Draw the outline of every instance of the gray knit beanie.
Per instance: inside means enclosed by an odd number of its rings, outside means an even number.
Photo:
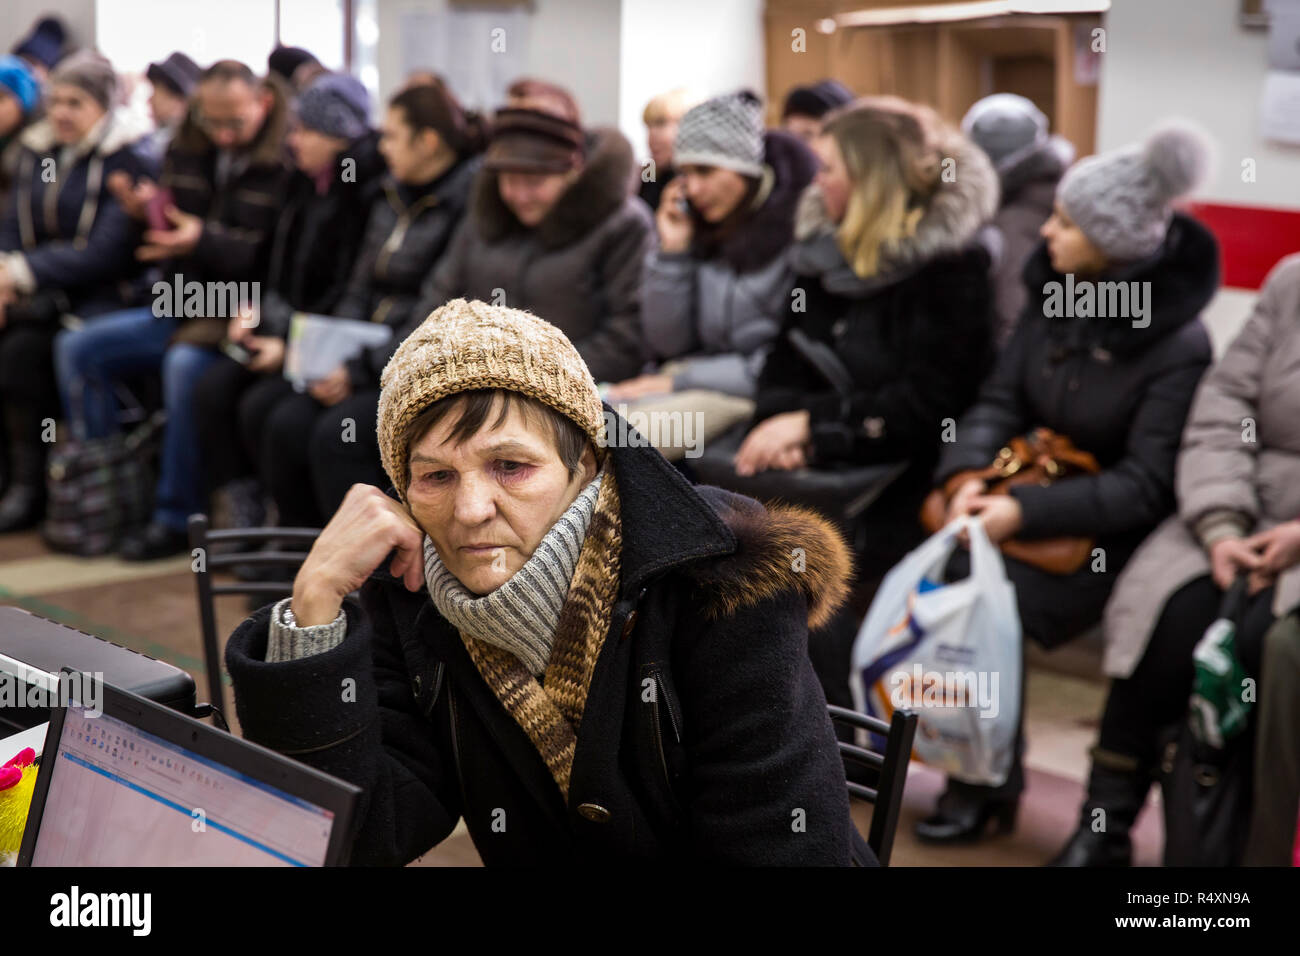
[[[108,60],[89,50],[81,50],[61,60],[50,76],[50,85],[68,84],[77,86],[98,102],[101,108],[107,111],[113,108],[117,92],[117,78],[112,66]]]
[[[299,96],[296,103],[297,116],[303,126],[326,135],[351,142],[369,131],[369,93],[359,80],[347,74],[326,73],[316,78]]]
[[[1001,167],[1005,159],[1019,157],[1027,151],[1046,142],[1048,135],[1048,119],[1029,99],[1015,94],[997,93],[980,99],[967,112],[961,123],[962,130],[987,154],[996,167]]]
[[[729,169],[746,176],[760,177],[763,171],[764,151],[764,128],[762,102],[753,92],[746,90],[712,98],[690,109],[680,121],[674,146],[673,163],[678,168],[688,165],[714,166]]]
[[[1144,145],[1133,145],[1079,161],[1065,173],[1058,186],[1057,196],[1068,216],[1109,260],[1120,262],[1139,260],[1155,253],[1164,239],[1172,213],[1171,202],[1194,189],[1208,171],[1211,149],[1203,134],[1188,125],[1167,125],[1151,135]]]

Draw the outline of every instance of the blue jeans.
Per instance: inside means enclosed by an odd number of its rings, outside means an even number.
[[[193,417],[194,386],[204,371],[220,357],[215,350],[182,344],[167,345],[178,324],[173,318],[154,316],[149,307],[117,312],[91,320],[82,329],[61,331],[55,341],[55,362],[61,394],[70,422],[88,438],[102,437],[117,431],[119,409],[113,385],[124,376],[161,371],[167,417],[153,520],[172,529],[184,531],[189,514],[204,510],[204,490],[201,478],[200,447]]]

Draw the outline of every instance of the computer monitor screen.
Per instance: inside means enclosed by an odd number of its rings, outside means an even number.
[[[56,753],[49,790],[32,858],[36,866],[317,866],[325,864],[335,814],[105,714],[87,717],[85,708],[73,703],[67,709],[57,750],[47,741],[46,753]]]

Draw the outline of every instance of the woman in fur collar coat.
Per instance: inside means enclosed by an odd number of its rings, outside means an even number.
[[[635,160],[628,140],[615,129],[582,130],[576,106],[564,90],[537,81],[521,81],[512,88],[508,106],[496,113],[492,138],[482,171],[474,184],[469,212],[431,278],[416,316],[423,316],[454,297],[474,298],[529,310],[545,317],[568,335],[598,381],[615,381],[635,373],[642,363],[639,296],[643,260],[651,238],[651,221],[644,204],[631,194]]]
[[[859,572],[855,598],[810,648],[830,702],[852,706],[847,674],[852,641],[878,579],[923,536],[917,520],[946,426],[970,406],[994,355],[990,258],[979,231],[997,206],[997,180],[986,158],[972,143],[925,108],[889,97],[861,101],[830,117],[815,145],[823,163],[816,182],[804,193],[790,259],[795,275],[795,299],[804,299],[804,310],[790,313],[760,377],[755,423],[734,458],[738,473],[907,461],[907,467],[852,528]],[[794,341],[800,337],[837,355],[847,370],[853,391],[844,396]]]
[[[435,312],[401,345],[384,373],[378,428],[383,461],[400,502],[372,487],[356,486],[318,539],[298,575],[292,597],[259,612],[233,634],[226,651],[241,726],[247,737],[362,787],[351,860],[357,864],[401,866],[447,837],[462,817],[484,863],[552,868],[576,865],[871,865],[875,858],[852,824],[842,762],[820,689],[807,658],[807,629],[823,621],[843,597],[848,569],[847,548],[825,521],[798,509],[772,508],[716,488],[693,487],[653,449],[616,439],[626,433],[573,346],[556,327],[522,311],[455,299]],[[790,550],[807,549],[807,571],[791,571]],[[345,680],[355,681],[355,698],[337,691]]]

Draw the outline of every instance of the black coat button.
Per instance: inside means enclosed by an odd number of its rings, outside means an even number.
[[[412,686],[414,694],[417,698],[421,695],[422,683],[421,676],[417,674],[412,678]]]
[[[631,633],[635,625],[637,615],[637,611],[633,610],[626,619],[621,632],[620,640],[626,639]]]
[[[609,821],[611,817],[610,811],[602,806],[594,803],[587,802],[579,805],[577,811],[583,818],[596,823],[604,823]]]

